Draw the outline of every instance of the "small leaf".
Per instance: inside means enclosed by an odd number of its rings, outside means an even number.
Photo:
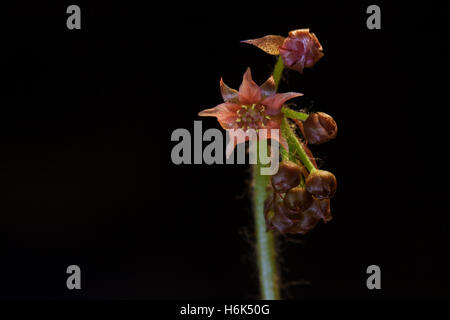
[[[274,55],[279,55],[280,53],[279,51],[279,47],[282,46],[285,39],[286,38],[278,35],[267,35],[267,36],[260,38],[241,41],[241,42],[253,45],[259,48],[269,54]]]

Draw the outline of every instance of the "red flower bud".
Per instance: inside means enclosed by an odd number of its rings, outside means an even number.
[[[325,199],[321,200],[317,199],[313,199],[309,207],[302,212],[296,212],[288,208],[285,202],[280,194],[275,193],[267,200],[273,210],[268,210],[264,212],[267,229],[277,230],[279,232],[283,234],[305,234],[310,231],[319,223],[321,219],[326,222],[332,219],[330,209],[330,199]],[[290,189],[290,191],[297,189],[302,189],[300,188]]]
[[[323,220],[325,222],[329,222],[332,218],[331,214],[330,201],[329,199],[314,199],[310,207],[306,210],[304,212],[305,215],[311,215]]]
[[[306,190],[317,199],[322,199],[329,198],[333,197],[336,191],[337,186],[337,182],[335,176],[330,172],[323,170],[313,170],[306,179]]]
[[[334,119],[329,115],[325,113],[321,112],[317,112],[309,115],[303,126],[305,137],[308,143],[315,144],[321,144],[335,138],[337,134],[337,125]]]
[[[293,162],[289,161],[284,161],[280,163],[279,169],[277,173],[271,177],[271,182],[273,187],[276,192],[283,193],[287,192],[290,189],[295,187],[299,185],[300,181],[301,168]]]
[[[272,202],[273,206],[273,211],[269,211],[265,212],[265,217],[267,229],[276,229],[281,233],[285,233],[293,226],[293,221],[288,217],[289,211],[284,205],[283,200],[279,194],[274,193]]]
[[[305,67],[311,67],[324,55],[322,52],[322,47],[317,38],[314,34],[309,32],[309,29],[300,29],[289,32],[288,36],[284,41],[282,45],[279,49],[279,51],[284,63],[287,67],[302,73]]]
[[[313,198],[310,193],[307,192],[304,188],[300,187],[296,187],[289,190],[286,194],[284,198],[284,203],[287,208],[295,212],[297,215],[291,215],[292,219],[293,218],[297,217],[313,203]]]
[[[304,211],[300,219],[296,220],[293,221],[293,225],[285,231],[287,232],[285,233],[298,234],[305,234],[314,229],[316,225],[320,222],[320,218],[319,218],[314,215],[305,213]]]

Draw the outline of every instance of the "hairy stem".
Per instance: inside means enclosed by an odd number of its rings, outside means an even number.
[[[253,165],[253,205],[255,229],[256,241],[257,261],[259,276],[260,289],[261,299],[268,300],[280,300],[279,278],[277,270],[277,266],[276,253],[274,241],[274,236],[272,231],[266,231],[266,224],[264,214],[264,203],[267,197],[266,188],[269,181],[269,176],[265,175],[261,175],[261,166],[258,159],[258,164]],[[276,89],[277,89],[283,72],[284,65],[280,56],[274,68],[273,75]],[[267,141],[259,141],[258,148],[267,148]],[[287,151],[282,148],[281,153],[283,159],[289,158]]]
[[[285,106],[284,106],[281,111],[287,117],[293,119],[297,119],[303,121],[307,120],[307,119],[309,115],[305,113],[301,112],[295,111]]]
[[[288,143],[289,149],[289,153],[294,156],[298,156],[309,172],[316,170],[314,165],[304,150],[297,137],[294,132],[290,126],[289,121],[284,117],[281,127],[282,134],[286,139]]]
[[[257,261],[259,272],[259,276],[261,299],[268,300],[276,300],[280,299],[279,280],[277,270],[276,253],[274,243],[273,231],[266,231],[266,224],[264,216],[264,202],[266,198],[266,187],[269,181],[269,176],[260,174],[261,164],[257,164],[253,166],[253,181],[254,185],[253,196],[253,204],[255,227],[256,241]],[[259,147],[263,147],[261,143]]]
[[[280,146],[280,151],[282,159],[282,161],[286,161],[290,160],[290,157],[288,151],[282,146]]]

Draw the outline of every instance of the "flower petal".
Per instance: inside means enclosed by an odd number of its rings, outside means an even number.
[[[289,49],[287,48],[280,48],[280,55],[282,58],[285,65],[289,68],[297,64],[304,64],[304,57],[302,51]]]
[[[278,35],[267,35],[267,36],[260,38],[241,41],[243,43],[245,43],[253,45],[259,48],[269,54],[274,55],[279,55],[279,48],[283,43],[285,39],[286,38]]]
[[[309,35],[309,28],[304,28],[306,29],[301,29],[293,30],[288,33],[290,35],[288,36],[294,38],[296,37],[300,37]]]
[[[303,74],[303,69],[304,71],[305,66],[303,61],[299,61],[301,62],[294,64],[289,67],[291,69],[297,71],[302,74]]]
[[[276,93],[275,83],[273,77],[274,76],[271,76],[260,86],[263,98],[273,95]]]
[[[198,116],[209,116],[217,118],[222,128],[227,129],[236,128],[239,126],[236,122],[237,116],[237,112],[242,106],[229,102],[225,102],[213,108],[203,110],[203,111],[199,112]]]
[[[305,67],[310,67],[314,66],[316,62],[320,60],[324,55],[322,51],[323,50],[318,48],[321,47],[320,43],[316,43],[312,41],[311,40],[308,44],[305,56]]]
[[[261,90],[258,85],[254,82],[251,76],[251,71],[248,67],[243,77],[243,80],[240,86],[239,91],[239,99],[241,103],[241,104],[248,105],[254,104],[260,102],[261,98]]]
[[[279,113],[282,107],[282,106],[286,101],[296,97],[302,96],[304,94],[300,93],[293,92],[289,92],[285,93],[281,93],[275,94],[266,98],[261,103],[267,107],[266,112],[269,115],[275,115]]]
[[[312,39],[313,41],[317,46],[320,51],[324,50],[323,49],[323,48],[318,39],[314,33],[311,33]]]
[[[238,103],[239,101],[239,95],[238,91],[229,87],[224,83],[222,77],[220,80],[220,88],[223,99],[225,102],[229,102]]]

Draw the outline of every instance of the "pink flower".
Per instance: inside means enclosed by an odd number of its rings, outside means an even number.
[[[248,68],[243,76],[243,80],[238,91],[227,86],[221,78],[220,83],[220,88],[224,103],[220,104],[213,108],[204,110],[199,113],[199,116],[212,116],[217,118],[223,129],[242,129],[244,133],[251,128],[257,131],[260,129],[267,129],[267,139],[275,139],[288,150],[287,141],[280,135],[271,137],[271,129],[280,129],[281,124],[283,117],[281,110],[284,103],[288,100],[304,94],[294,92],[282,93],[276,93],[274,81],[272,76],[267,79],[260,87],[253,81],[250,68]],[[253,139],[246,135],[245,141]]]
[[[314,34],[309,32],[309,29],[300,29],[289,32],[289,36],[285,40],[283,44],[279,49],[282,58],[284,63],[287,67],[302,73],[305,67],[312,67],[319,59],[323,57],[322,49],[323,49],[317,38]]]
[[[323,57],[323,49],[316,36],[307,29],[297,29],[289,32],[289,36],[285,38],[277,35],[270,35],[260,38],[242,41],[245,43],[251,44],[272,55],[280,55],[286,67],[303,73],[303,69],[305,68],[314,66],[316,62]]]

